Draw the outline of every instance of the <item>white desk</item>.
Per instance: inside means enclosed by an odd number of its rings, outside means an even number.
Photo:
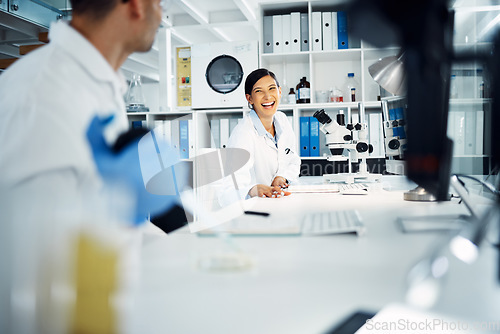
[[[392,178],[383,177],[384,188],[400,189],[389,192],[379,192],[364,196],[344,196],[336,194],[297,194],[281,199],[258,199],[247,202],[260,210],[272,210],[271,218],[298,219],[303,211],[355,208],[359,209],[367,229],[366,236],[342,235],[315,237],[234,237],[234,243],[257,260],[252,270],[244,272],[220,273],[202,271],[195,265],[199,256],[220,248],[224,241],[214,237],[199,237],[183,230],[166,236],[147,234],[143,236],[142,262],[140,266],[141,278],[136,297],[134,316],[127,328],[132,333],[242,333],[323,333],[354,311],[359,310],[377,311],[389,303],[404,302],[406,287],[405,279],[409,269],[437,243],[446,239],[444,233],[403,234],[395,223],[396,216],[416,214],[466,213],[465,209],[456,199],[446,203],[420,203],[403,201],[403,189],[409,189],[413,186],[396,177]],[[433,310],[461,319],[488,320],[498,321],[500,312],[500,289],[496,280],[497,255],[490,245],[484,245],[479,261],[470,266],[454,260],[450,264],[450,273],[446,276],[442,297]]]

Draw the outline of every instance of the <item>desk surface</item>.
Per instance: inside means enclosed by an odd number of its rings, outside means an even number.
[[[228,248],[226,241],[216,237],[199,237],[184,230],[165,236],[145,232],[139,270],[141,277],[135,296],[135,313],[127,327],[130,333],[323,333],[356,310],[378,311],[387,304],[405,301],[407,272],[416,262],[427,255],[435,246],[448,238],[446,233],[403,233],[396,223],[396,218],[403,215],[466,213],[466,209],[455,200],[444,203],[420,203],[403,201],[403,190],[411,189],[413,185],[398,177],[384,177],[382,184],[384,189],[365,196],[344,196],[336,194],[297,194],[281,199],[253,199],[247,202],[250,207],[271,211],[273,216],[282,219],[298,219],[306,211],[345,209],[355,208],[359,210],[367,228],[366,236],[340,235],[313,237],[232,237],[232,243],[256,261],[250,270],[239,272],[210,272],[200,269],[197,263],[201,256]],[[497,320],[500,313],[500,289],[496,280],[497,255],[490,244],[485,244],[478,262],[468,266],[452,259],[449,273],[445,278],[441,296],[434,310],[458,319]],[[315,178],[303,178],[301,182],[318,182]]]

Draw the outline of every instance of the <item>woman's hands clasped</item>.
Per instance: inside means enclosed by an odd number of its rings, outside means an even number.
[[[292,194],[284,190],[288,187],[288,183],[286,179],[280,176],[276,176],[271,185],[272,186],[268,186],[263,184],[256,184],[249,192],[250,197],[257,197],[278,198]]]

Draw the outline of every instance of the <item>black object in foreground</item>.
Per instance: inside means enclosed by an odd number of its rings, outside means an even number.
[[[324,334],[354,334],[358,330],[365,324],[367,320],[375,316],[375,314],[373,313],[362,311],[357,311],[345,319],[344,321],[337,325],[331,330]]]

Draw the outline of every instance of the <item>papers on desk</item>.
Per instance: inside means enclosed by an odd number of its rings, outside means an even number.
[[[338,193],[339,189],[338,185],[333,183],[334,184],[319,184],[313,185],[315,184],[309,185],[293,185],[289,186],[287,190],[292,193]]]

